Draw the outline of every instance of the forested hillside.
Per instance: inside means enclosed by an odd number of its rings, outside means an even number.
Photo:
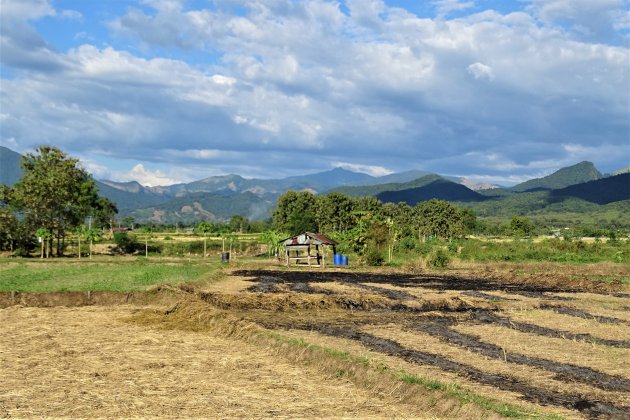
[[[544,189],[558,189],[573,185],[600,179],[604,176],[595,168],[592,162],[584,161],[572,166],[563,168],[546,177],[529,180],[510,188],[514,191],[521,192]]]

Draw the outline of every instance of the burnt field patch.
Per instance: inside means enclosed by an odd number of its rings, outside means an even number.
[[[547,390],[535,387],[509,376],[487,373],[473,367],[453,361],[440,355],[417,351],[403,346],[396,341],[379,337],[363,332],[356,328],[325,325],[319,324],[303,325],[303,329],[320,332],[325,335],[344,338],[359,342],[371,350],[388,355],[398,357],[411,363],[434,366],[446,371],[451,372],[485,385],[490,385],[502,390],[520,393],[523,399],[529,401],[544,405],[555,405],[579,411],[590,417],[616,417],[627,416],[630,412],[625,408],[609,402],[597,400],[590,400],[582,395]]]
[[[435,368],[454,374],[466,381],[492,387],[509,399],[509,395],[518,394],[520,400],[548,407],[561,407],[591,418],[630,418],[630,376],[617,374],[620,365],[630,360],[630,342],[615,337],[614,328],[625,328],[627,321],[609,316],[593,315],[598,312],[597,302],[584,298],[585,294],[600,296],[601,301],[625,299],[627,289],[622,285],[583,281],[573,284],[565,279],[544,276],[539,279],[528,278],[521,282],[514,278],[486,277],[480,274],[373,272],[343,271],[253,270],[239,270],[231,273],[252,284],[244,293],[231,297],[216,295],[203,299],[219,307],[237,310],[240,316],[270,330],[313,332],[358,343],[371,351],[403,360],[414,365]],[[543,380],[527,380],[527,375],[513,376],[508,369],[501,373],[484,370],[483,366],[467,364],[465,359],[457,361],[444,354],[414,348],[413,341],[403,345],[394,337],[384,338],[361,329],[365,326],[373,332],[388,325],[398,325],[401,330],[432,337],[450,348],[456,348],[505,365],[519,366],[520,371],[547,372],[553,383],[547,388]],[[512,318],[521,311],[536,311],[592,321],[593,325],[606,325],[606,333],[593,329],[593,334],[573,331],[571,322],[551,327],[537,324],[535,320],[525,322]],[[530,344],[525,336],[532,335],[544,340],[551,349],[541,356],[513,351],[506,352],[501,343],[505,329],[519,332],[515,346],[525,348]],[[481,336],[454,330],[457,325],[466,326],[484,325],[497,333]],[[602,360],[594,367],[582,362],[593,358],[592,353],[607,348],[612,352],[609,360]],[[563,342],[585,344],[576,351],[575,363],[566,360]],[[260,302],[285,300],[288,305],[274,304],[248,305],[249,299]],[[572,389],[571,384],[582,384],[579,392]]]
[[[389,273],[345,271],[291,271],[269,270],[236,270],[232,275],[248,278],[255,282],[264,282],[265,278],[273,277],[276,282],[288,284],[297,283],[313,283],[336,282],[351,284],[363,283],[384,284],[394,284],[400,287],[419,287],[439,291],[465,291],[470,292],[499,291],[535,297],[544,297],[546,293],[575,293],[587,291],[624,297],[625,293],[619,293],[620,285],[591,281],[572,282],[562,278],[546,278],[506,279],[487,277],[480,275],[474,275],[423,273],[416,273],[412,274],[395,272]],[[561,297],[546,296],[551,299],[566,300]]]

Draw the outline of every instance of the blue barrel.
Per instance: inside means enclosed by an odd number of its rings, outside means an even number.
[[[340,254],[334,254],[334,265],[341,265],[342,263],[342,255]]]
[[[348,265],[348,256],[346,255],[342,255],[341,258],[341,265]]]

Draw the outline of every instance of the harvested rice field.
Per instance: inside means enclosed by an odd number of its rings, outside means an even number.
[[[630,418],[630,288],[626,282],[603,282],[581,277],[574,266],[569,275],[513,275],[509,270],[475,269],[405,272],[398,270],[307,270],[242,265],[207,283],[153,289],[150,298],[137,292],[123,297],[75,294],[76,305],[58,295],[2,294],[0,314],[0,368],[4,378],[0,387],[0,417],[183,417],[486,418]],[[627,267],[612,266],[616,276],[630,276]]]

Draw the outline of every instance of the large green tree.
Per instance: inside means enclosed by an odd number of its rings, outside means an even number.
[[[355,203],[353,199],[340,193],[334,192],[327,195],[317,197],[316,210],[316,217],[319,228],[322,232],[344,232],[352,227],[354,219],[353,212],[355,209]]]
[[[96,185],[91,177],[79,164],[78,160],[70,157],[58,148],[49,146],[40,146],[35,153],[29,153],[25,155],[21,164],[23,171],[22,177],[14,186],[10,194],[10,204],[22,213],[24,222],[34,231],[40,228],[47,229],[51,234],[48,245],[51,250],[55,239],[57,242],[56,250],[59,257],[62,253],[65,236],[67,231],[83,223],[85,217],[98,207],[98,198]]]
[[[446,201],[435,199],[420,203],[416,206],[418,230],[421,235],[449,239],[464,236],[464,214],[459,208]]]
[[[287,233],[291,235],[302,233],[306,231],[318,231],[316,219],[316,199],[314,195],[307,191],[288,191],[279,198],[277,206],[273,214],[273,223],[276,230]]]

